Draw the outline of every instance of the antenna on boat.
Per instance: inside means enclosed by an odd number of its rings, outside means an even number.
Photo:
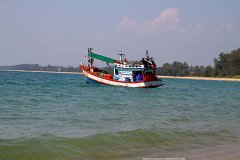
[[[120,44],[120,49],[121,47],[120,52],[119,54],[116,54],[120,56],[120,63],[122,63],[122,65],[125,60],[125,54],[123,54],[123,48],[122,50],[123,46],[123,34],[121,30],[121,37],[120,41],[121,39]]]
[[[123,60],[125,56],[126,55],[122,53],[122,49],[121,49],[119,54],[116,54],[120,56],[120,63],[123,63]]]
[[[146,51],[146,59],[148,62],[149,58],[149,54],[147,49]]]
[[[123,39],[122,30],[121,32],[121,37],[120,41],[121,39],[120,44],[120,48],[121,48],[120,52],[122,52],[123,44]]]

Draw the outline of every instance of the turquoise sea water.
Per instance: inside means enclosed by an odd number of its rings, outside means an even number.
[[[209,81],[195,80],[171,79],[163,79],[165,86],[158,88],[148,89],[115,87],[100,85],[92,85],[86,84],[82,75],[39,73],[0,72],[0,160],[32,160],[50,159],[55,160],[98,159],[140,159],[149,155],[154,154],[168,155],[173,152],[178,151],[183,153],[192,148],[200,149],[206,147],[212,147],[229,144],[239,144],[240,136],[240,82]]]

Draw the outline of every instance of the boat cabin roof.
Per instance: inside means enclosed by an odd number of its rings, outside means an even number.
[[[114,66],[115,69],[135,69],[140,70],[138,69],[143,70],[144,69],[144,65],[142,64],[136,65],[130,64],[124,63],[126,64],[115,63]]]

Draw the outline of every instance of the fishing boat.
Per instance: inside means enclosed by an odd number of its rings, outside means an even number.
[[[117,86],[133,87],[142,88],[151,88],[158,87],[163,85],[162,80],[157,78],[155,74],[156,68],[157,68],[153,57],[149,57],[148,50],[146,52],[146,58],[142,58],[141,60],[137,61],[130,61],[126,60],[125,55],[121,50],[119,55],[121,59],[117,60],[98,54],[94,53],[92,48],[88,48],[88,65],[83,65],[82,61],[80,67],[82,70],[83,74],[85,77],[87,83],[93,83],[110,85]],[[105,72],[101,70],[93,65],[94,59],[100,60],[107,63],[109,65],[113,68],[113,75]]]

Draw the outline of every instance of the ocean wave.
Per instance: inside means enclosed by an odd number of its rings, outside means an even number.
[[[1,149],[0,159],[32,159],[36,160],[41,159],[59,159],[57,160],[66,159],[118,159],[135,157],[142,150],[154,149],[164,153],[168,151],[178,150],[184,150],[188,148],[199,147],[212,146],[230,142],[229,139],[236,139],[228,130],[224,129],[217,131],[204,131],[194,132],[186,130],[187,131],[180,131],[154,130],[156,129],[148,130],[137,129],[137,130],[113,133],[97,134],[85,137],[77,138],[58,137],[50,134],[43,134],[34,138],[21,138],[0,140],[0,151]]]

